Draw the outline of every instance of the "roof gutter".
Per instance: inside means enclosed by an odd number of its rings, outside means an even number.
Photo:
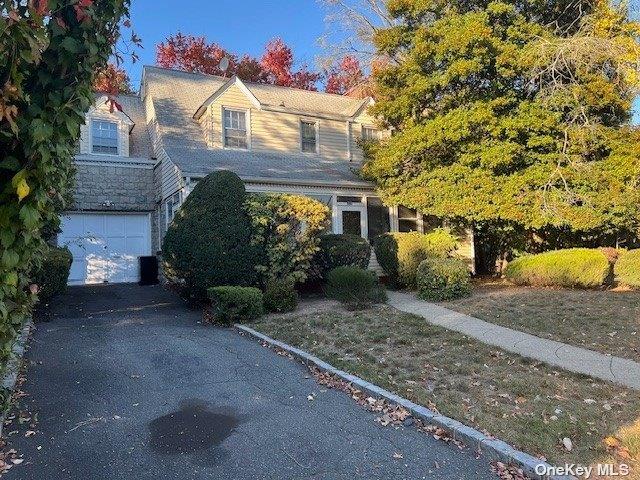
[[[309,186],[355,188],[374,189],[375,187],[373,183],[364,181],[360,182],[338,181],[306,180],[278,179],[263,177],[239,176],[244,181],[250,183],[259,183],[296,186]],[[183,175],[193,178],[202,178],[207,175],[202,173],[198,174],[191,173],[187,174]]]

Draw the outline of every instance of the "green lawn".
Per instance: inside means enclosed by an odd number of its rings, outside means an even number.
[[[469,297],[440,304],[450,309],[477,317],[489,322],[512,328],[539,336],[598,351],[604,353],[640,361],[640,291],[584,290],[559,289],[511,286],[503,282],[475,282],[473,294]]]
[[[454,332],[430,325],[420,318],[384,306],[361,312],[347,312],[338,307],[314,312],[308,309],[303,313],[266,316],[252,325],[257,330],[310,352],[340,368],[504,440],[529,453],[545,457],[553,462],[587,463],[611,458],[615,451],[619,453],[618,461],[629,454],[637,458],[640,453],[640,400],[638,392],[575,374],[559,371],[538,362],[531,361],[486,345]],[[570,452],[561,446],[564,437],[570,438],[574,446]],[[608,450],[602,441],[609,436],[610,445]]]

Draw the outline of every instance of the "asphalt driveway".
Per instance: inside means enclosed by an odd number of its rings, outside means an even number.
[[[36,433],[25,436],[29,424],[7,426],[10,446],[25,456],[23,463],[12,468],[4,478],[29,480],[168,479],[419,479],[426,478],[459,479],[493,478],[486,459],[476,459],[472,452],[464,452],[409,427],[383,427],[375,421],[375,415],[359,407],[345,394],[319,387],[303,366],[229,330],[200,324],[201,313],[187,308],[176,296],[158,287],[140,287],[134,284],[90,287],[74,287],[57,299],[49,322],[38,323],[27,354],[28,367],[19,410],[38,417]]]

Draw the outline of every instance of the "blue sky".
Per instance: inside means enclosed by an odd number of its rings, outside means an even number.
[[[131,17],[134,31],[142,38],[143,48],[139,53],[142,61],[134,65],[127,62],[126,67],[135,88],[139,85],[143,64],[155,64],[155,45],[178,31],[186,34],[203,35],[210,41],[214,41],[234,53],[248,53],[254,56],[260,55],[266,42],[275,37],[280,37],[293,48],[297,62],[315,66],[315,59],[321,52],[317,40],[325,31],[324,20],[326,13],[322,6],[314,0],[207,0],[132,0]]]
[[[131,15],[134,30],[142,38],[143,48],[139,53],[141,61],[133,66],[129,61],[125,66],[136,89],[140,83],[142,65],[155,63],[155,45],[178,31],[186,34],[203,35],[210,41],[215,41],[230,51],[239,54],[248,53],[254,56],[260,55],[266,42],[275,37],[280,37],[293,48],[297,62],[315,66],[316,59],[322,52],[318,44],[318,38],[326,32],[325,22],[326,12],[316,0],[151,0],[132,0]],[[640,99],[635,102],[634,124],[640,124]]]

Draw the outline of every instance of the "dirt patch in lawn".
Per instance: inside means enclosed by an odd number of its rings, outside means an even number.
[[[473,294],[469,297],[453,301],[440,303],[441,305],[456,311],[477,317],[486,321],[547,338],[617,356],[640,361],[640,291],[582,290],[556,289],[512,286],[504,282],[493,282],[481,281],[474,284]]]
[[[632,426],[640,416],[640,395],[634,391],[582,376],[556,370],[543,364],[502,351],[461,335],[427,323],[420,318],[385,306],[361,312],[327,311],[298,315],[268,316],[251,325],[259,331],[310,352],[340,368],[504,440],[527,452],[546,458],[553,462],[588,463],[613,459],[629,462],[640,454],[640,428]],[[571,439],[571,451],[562,445],[565,438]]]

